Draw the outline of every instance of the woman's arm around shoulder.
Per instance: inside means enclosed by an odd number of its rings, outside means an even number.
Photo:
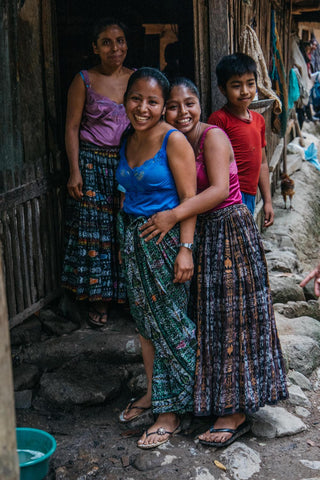
[[[178,194],[180,200],[180,204],[195,196],[196,192],[196,171],[194,154],[191,146],[184,136],[179,132],[172,132],[169,138],[167,146],[167,152],[169,165],[174,178]],[[193,272],[193,262],[192,251],[184,246],[180,246],[178,254],[175,261],[173,283],[183,283],[191,279]],[[180,222],[180,242],[183,244],[192,244],[194,235],[196,216],[194,216]]]

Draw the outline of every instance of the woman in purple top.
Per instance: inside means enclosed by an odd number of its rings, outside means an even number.
[[[197,195],[172,209],[153,215],[141,229],[146,240],[160,234],[157,243],[161,241],[168,230],[178,222],[198,213],[198,219],[195,237],[196,241],[194,275],[191,287],[190,316],[197,325],[197,352],[194,397],[194,413],[199,416],[215,416],[214,426],[198,437],[202,444],[223,448],[248,431],[250,427],[246,419],[246,413],[254,412],[266,404],[272,404],[287,397],[284,363],[276,328],[268,277],[267,267],[260,234],[249,210],[242,202],[234,154],[229,140],[225,133],[217,127],[200,122],[200,107],[197,89],[191,81],[181,78],[173,82],[170,95],[166,105],[166,121],[185,134],[195,151],[197,172]]]
[[[74,294],[76,300],[89,300],[88,323],[97,328],[107,323],[108,309],[111,301],[124,302],[126,297],[124,283],[118,261],[118,248],[115,236],[116,228],[116,215],[119,208],[120,194],[115,185],[115,172],[118,162],[120,138],[129,123],[123,103],[123,97],[129,78],[133,71],[123,66],[128,49],[123,25],[114,19],[104,19],[97,24],[93,33],[93,52],[100,57],[100,63],[88,71],[84,70],[75,76],[68,93],[65,141],[70,170],[70,175],[67,186],[69,195],[66,216],[66,245],[62,276],[62,285]]]

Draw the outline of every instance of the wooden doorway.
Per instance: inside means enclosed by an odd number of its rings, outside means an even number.
[[[73,1],[69,0],[56,0],[57,16],[60,78],[63,112],[65,110],[67,90],[74,76],[79,70],[91,67],[96,61],[92,55],[91,40],[91,30],[98,19],[105,17],[116,16],[128,26],[128,43],[129,49],[126,61],[127,66],[137,68],[148,65],[163,69],[166,63],[164,57],[165,46],[169,43],[179,42],[179,74],[183,75],[195,80],[193,0],[187,0],[183,2],[177,0],[163,0],[159,2],[151,2],[147,0],[118,0],[117,5],[109,0],[95,0],[91,2],[84,0]]]

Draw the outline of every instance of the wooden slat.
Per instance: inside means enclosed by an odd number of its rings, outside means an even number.
[[[32,213],[32,209],[31,202],[29,201],[24,204],[25,215],[26,221],[26,235],[25,233],[26,243],[27,259],[28,265],[29,281],[31,300],[32,305],[37,301],[37,291],[35,281],[35,270],[34,257],[33,242]]]
[[[50,262],[50,249],[51,239],[49,235],[49,222],[50,212],[47,207],[47,194],[41,196],[39,203],[40,211],[40,232],[41,246],[43,262],[43,266],[42,266],[44,274],[44,284],[45,294],[51,290],[52,286],[52,274]]]
[[[17,311],[23,311],[24,309],[23,287],[20,267],[21,263],[21,255],[20,242],[19,238],[17,216],[16,209],[14,209],[10,216],[11,242],[11,249],[12,259],[14,267],[14,283],[11,287],[14,289],[17,307]]]
[[[50,264],[52,283],[52,288],[57,288],[59,282],[58,279],[59,274],[58,270],[57,257],[59,255],[60,245],[56,221],[56,214],[54,215],[49,215],[49,223],[48,221],[50,243],[51,248],[50,251]],[[55,209],[56,201],[56,192],[53,190],[48,192],[47,197],[47,206],[49,212],[56,212],[56,207]]]
[[[14,267],[12,255],[12,247],[11,234],[8,215],[5,213],[2,220],[4,233],[3,234],[3,240],[4,262],[6,283],[7,301],[9,316],[14,316],[17,312],[15,296],[14,281]]]
[[[40,229],[40,212],[39,199],[36,198],[32,200],[32,223],[33,233],[32,231],[33,239],[33,256],[35,267],[35,279],[37,291],[37,299],[44,297],[45,292],[44,285],[43,257],[41,246]]]
[[[25,218],[24,213],[24,209],[21,204],[17,209],[17,217],[18,229],[20,248],[21,259],[20,268],[21,273],[23,290],[24,302],[24,308],[31,307],[31,298],[30,283],[29,279],[28,270],[26,234]]]
[[[61,289],[57,289],[57,290],[51,292],[40,300],[32,305],[32,306],[27,308],[23,311],[15,315],[10,318],[10,329],[20,324],[26,319],[36,312],[37,312],[46,305],[48,304],[63,294]]]
[[[62,183],[62,179],[60,175],[54,175],[48,178],[34,179],[27,184],[22,185],[16,188],[7,189],[6,193],[0,195],[0,211],[6,210],[8,209],[24,203],[29,200],[34,198],[39,197],[47,191],[51,187],[60,185]]]

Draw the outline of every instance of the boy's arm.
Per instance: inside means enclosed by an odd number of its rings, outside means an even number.
[[[274,220],[274,213],[272,204],[269,175],[269,168],[265,152],[265,148],[262,148],[262,160],[260,172],[258,185],[262,196],[263,201],[264,217],[265,215],[264,223],[264,227],[268,227],[272,225]]]

